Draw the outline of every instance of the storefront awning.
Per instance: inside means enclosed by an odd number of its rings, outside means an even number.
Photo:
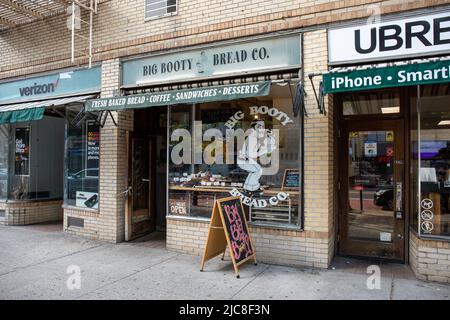
[[[91,111],[118,110],[133,108],[143,108],[170,105],[197,103],[220,101],[236,100],[237,99],[269,95],[271,86],[271,81],[265,81],[263,82],[233,84],[218,86],[209,86],[197,88],[178,90],[172,90],[159,92],[117,97],[90,100],[86,102],[86,111],[93,112]]]
[[[325,94],[389,88],[396,87],[442,83],[450,82],[450,57],[441,58],[421,59],[408,61],[384,63],[380,64],[349,67],[336,68],[323,75],[324,89]]]
[[[60,106],[76,102],[81,102],[94,97],[96,95],[85,95],[83,96],[78,96],[63,98],[48,100],[33,102],[22,103],[18,104],[4,105],[0,106],[0,124],[22,122],[42,119],[44,115],[45,107]]]
[[[252,83],[269,81],[298,80],[299,76],[299,70],[286,70],[288,71],[268,74],[264,73],[260,74],[242,75],[238,77],[220,78],[213,78],[197,81],[183,82],[179,82],[142,87],[122,87],[126,95],[133,94],[138,94],[177,90],[200,88],[215,86],[220,86],[237,84]]]

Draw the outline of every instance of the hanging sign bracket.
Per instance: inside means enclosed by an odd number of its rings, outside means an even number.
[[[319,93],[317,94],[316,88],[314,83],[313,78],[317,76],[322,76],[322,72],[319,72],[315,73],[309,73],[308,76],[310,80],[314,93],[318,107],[320,114],[326,115],[325,104],[324,99],[325,97],[323,80],[321,80],[319,86],[319,90],[318,88]]]

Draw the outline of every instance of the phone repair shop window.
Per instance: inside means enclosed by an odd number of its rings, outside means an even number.
[[[168,215],[209,218],[216,199],[233,196],[241,197],[249,221],[253,223],[272,225],[288,225],[299,226],[300,222],[299,214],[300,210],[301,117],[293,115],[291,91],[295,93],[295,85],[290,90],[287,84],[283,86],[273,85],[269,96],[222,102],[203,103],[187,107],[171,106],[169,117],[169,178]]]
[[[9,148],[9,140],[10,126],[7,124],[2,124],[0,127],[0,200],[6,200],[8,195],[8,170],[9,166],[8,162]]]
[[[412,145],[411,164],[416,177],[412,179],[414,195],[419,194],[419,199],[415,198],[414,210],[416,215],[416,226],[421,236],[450,236],[450,108],[450,84],[436,84],[434,85],[420,86],[420,94],[419,99],[413,98],[411,102],[412,127],[411,132]]]
[[[99,169],[100,147],[100,127],[93,115],[89,115],[80,123],[75,123],[74,119],[80,110],[80,107],[69,107],[65,110],[67,114],[66,139],[65,183],[65,205],[91,209],[98,209],[99,197]]]
[[[373,115],[377,114],[382,115],[393,115],[400,114],[400,99],[397,91],[385,91],[379,92],[375,91],[375,92],[344,94],[342,102],[342,111],[344,116],[369,115]]]
[[[10,141],[9,164],[9,185],[8,199],[15,201],[26,200],[58,200],[63,198],[63,173],[64,151],[64,136],[65,120],[59,117],[48,116],[46,115],[40,120],[14,124],[10,125],[11,129],[9,134],[13,137]]]
[[[177,13],[177,0],[145,0],[145,19],[148,20],[155,19],[167,16],[176,15]]]

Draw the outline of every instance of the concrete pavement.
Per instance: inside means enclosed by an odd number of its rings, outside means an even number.
[[[381,272],[380,288],[371,290],[367,289],[367,280],[370,275],[365,272],[369,263],[356,260],[337,258],[329,270],[275,266],[260,263],[256,266],[249,264],[243,266],[240,270],[241,278],[236,280],[230,261],[221,261],[219,257],[207,263],[204,272],[199,271],[200,257],[166,251],[162,234],[154,234],[133,243],[112,244],[84,239],[62,233],[60,225],[35,225],[37,226],[13,227],[0,226],[0,299],[402,299],[417,299],[450,300],[450,285],[418,281],[414,276],[408,266],[391,264],[379,264]],[[80,270],[80,289],[68,290],[67,280],[75,274],[67,274],[68,266],[74,266]]]

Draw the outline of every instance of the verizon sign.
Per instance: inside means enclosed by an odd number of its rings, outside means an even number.
[[[328,30],[329,48],[329,60],[330,64],[339,64],[369,61],[399,59],[405,57],[416,57],[444,53],[450,53],[450,9],[443,13],[420,16],[376,24],[370,24],[353,27]]]

